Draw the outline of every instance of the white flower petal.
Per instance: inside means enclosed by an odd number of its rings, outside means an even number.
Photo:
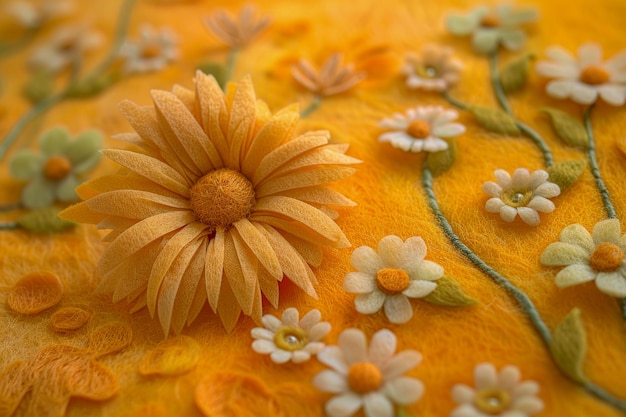
[[[320,342],[315,342],[315,341],[307,344],[303,349],[305,351],[311,354],[312,355],[316,355],[320,353],[326,346],[324,343]]]
[[[579,246],[584,249],[589,253],[594,250],[595,246],[593,239],[591,235],[582,225],[578,224],[573,224],[564,228],[561,232],[559,237],[562,242],[568,243]]]
[[[508,365],[501,369],[498,375],[498,385],[504,388],[508,391],[513,390],[521,378],[521,374],[520,370],[516,366]]]
[[[262,322],[266,328],[273,332],[277,331],[282,325],[282,322],[276,317],[270,314],[269,314],[262,316]]]
[[[368,354],[368,359],[373,363],[379,367],[393,357],[396,350],[397,343],[397,339],[394,333],[387,329],[383,329],[376,332],[371,339]]]
[[[555,210],[555,206],[553,202],[543,197],[539,196],[534,196],[527,206],[527,207],[534,210],[544,213],[549,213]]]
[[[371,293],[367,294],[359,294],[355,299],[355,307],[358,312],[362,314],[372,314],[377,312],[381,309],[386,298],[386,294],[378,290],[376,290]]]
[[[302,363],[307,361],[311,359],[311,354],[308,352],[304,350],[297,350],[299,351],[295,351],[292,353],[292,357],[291,359],[293,363]]]
[[[277,349],[277,348],[273,342],[268,340],[256,340],[252,343],[252,347],[255,352],[262,354],[269,354],[275,350]]]
[[[464,404],[453,410],[453,411],[450,415],[450,417],[486,417],[483,415],[479,414],[479,412],[475,409],[473,405],[465,404]]]
[[[598,87],[598,92],[601,98],[606,102],[614,106],[622,106],[626,101],[626,87],[615,85],[607,85]]]
[[[320,362],[332,368],[336,371],[344,375],[348,373],[348,367],[344,358],[344,355],[341,349],[337,346],[328,346],[319,353],[317,357]]]
[[[535,396],[529,397],[515,398],[511,404],[511,408],[517,411],[522,412],[524,417],[532,415],[538,413],[542,411],[544,407],[543,401]]]
[[[506,206],[506,205],[500,198],[494,197],[486,201],[485,206],[486,211],[492,213],[499,213],[504,206]]]
[[[488,181],[483,184],[482,189],[483,191],[492,197],[500,197],[503,191],[503,188],[499,185],[492,181]]]
[[[517,210],[520,217],[525,223],[531,226],[537,226],[540,222],[540,217],[538,213],[535,209],[528,207],[518,207]]]
[[[346,378],[342,375],[334,371],[330,370],[324,370],[317,374],[313,379],[313,384],[321,391],[331,393],[340,393],[345,392],[349,390],[348,384]]]
[[[310,332],[313,326],[317,325],[321,319],[321,312],[317,309],[313,309],[306,313],[299,322],[299,326],[305,331]]]
[[[549,182],[545,182],[534,189],[534,194],[542,197],[551,198],[555,197],[560,195],[560,190],[559,186],[553,183]]]
[[[598,273],[596,280],[596,284],[599,290],[611,296],[621,298],[626,298],[626,278],[619,270],[614,272],[604,272]]]
[[[357,294],[367,294],[372,292],[377,289],[376,281],[375,277],[371,275],[365,273],[359,272],[350,272],[344,277],[343,287],[346,292]]]
[[[363,396],[365,416],[368,417],[393,417],[394,413],[393,405],[386,396],[380,393],[375,392],[367,394]]]
[[[507,205],[505,205],[501,207],[500,211],[500,215],[503,220],[507,222],[511,222],[514,221],[518,213],[518,209],[515,208]]]
[[[357,248],[352,252],[351,259],[351,265],[359,271],[374,276],[381,269],[385,267],[384,263],[380,256],[376,252],[375,250],[367,246],[362,246]]]
[[[512,176],[512,180],[511,185],[512,188],[527,188],[530,183],[530,173],[528,169],[524,168],[517,168],[514,172]]]
[[[308,331],[309,336],[310,340],[314,341],[318,341],[325,337],[329,333],[331,329],[330,323],[326,322],[321,322],[316,324],[310,329]]]
[[[475,367],[474,372],[474,378],[477,389],[493,388],[498,386],[497,375],[496,370],[493,364],[489,363],[481,363]]]
[[[385,267],[396,268],[400,268],[401,258],[399,254],[403,251],[404,242],[400,237],[393,235],[387,235],[380,240],[378,246],[378,252],[384,263]]]
[[[408,298],[401,294],[387,296],[384,305],[384,313],[391,323],[400,324],[408,322],[413,315],[413,310]]]
[[[571,95],[571,99],[580,104],[589,104],[594,103],[597,99],[598,93],[596,88],[587,85],[582,83],[577,83],[572,86]]]
[[[573,264],[565,268],[558,273],[555,278],[555,282],[557,286],[563,288],[588,282],[593,280],[596,278],[597,272],[593,270],[590,266],[583,264]]]
[[[402,293],[404,296],[412,298],[421,298],[426,296],[432,292],[438,285],[434,282],[423,280],[412,280],[407,288]]]
[[[493,52],[497,49],[500,38],[500,31],[496,29],[484,29],[480,28],[473,32],[472,43],[474,50],[480,53],[484,54],[488,54]]]
[[[594,227],[592,233],[593,240],[596,245],[605,242],[609,243],[618,244],[620,239],[620,224],[618,219],[608,219],[598,222]]]
[[[506,171],[502,169],[498,169],[494,171],[494,175],[498,184],[503,188],[501,189],[508,189],[510,188],[512,183],[510,174]]]
[[[544,170],[534,170],[530,175],[529,188],[533,189],[534,190],[541,185],[547,182],[549,177],[549,174]]]
[[[539,393],[540,388],[538,383],[534,381],[524,381],[517,385],[512,392],[513,397],[518,398],[528,396],[533,396]]]
[[[290,326],[298,326],[299,324],[299,312],[296,308],[290,307],[292,308],[288,308],[283,312],[282,316],[282,320],[283,324]]]
[[[339,346],[342,351],[347,365],[350,365],[357,362],[362,362],[367,360],[367,343],[365,335],[361,330],[351,328],[345,330],[339,335],[338,342]]]
[[[470,387],[464,384],[455,384],[452,390],[452,396],[455,402],[460,404],[469,403],[473,403],[475,396],[475,391]]]
[[[437,126],[433,129],[432,134],[437,137],[447,138],[457,136],[463,134],[466,130],[465,126],[461,124],[457,123],[449,123]]]
[[[501,42],[504,47],[509,50],[518,50],[522,48],[526,42],[527,37],[524,31],[517,29],[509,30],[511,29],[503,29],[501,32]]]
[[[251,336],[256,339],[261,339],[270,341],[274,341],[275,333],[265,328],[256,327],[258,328],[253,328],[251,331]]]
[[[336,397],[335,397],[328,401],[325,406],[325,410],[329,417],[347,417],[351,416],[363,405],[363,401],[361,397],[352,393],[347,393]]]
[[[421,362],[422,356],[419,352],[412,350],[405,350],[398,353],[385,364],[381,369],[384,379],[388,381],[392,380],[407,372],[415,367]]]
[[[415,403],[422,397],[424,390],[424,384],[417,379],[408,377],[399,377],[388,382],[385,387],[386,394],[396,403],[400,405],[407,405]]]
[[[589,258],[589,252],[585,249],[577,245],[563,242],[553,242],[543,252],[540,257],[540,262],[545,265],[552,266],[565,266],[573,264],[586,262]]]
[[[421,141],[415,140],[411,150],[414,152],[419,152],[423,150],[427,152],[437,152],[445,150],[448,148],[448,143],[441,139],[434,137],[430,137],[426,139]],[[419,147],[415,145],[418,143],[422,143]]]
[[[546,77],[569,80],[576,80],[578,77],[580,72],[576,64],[564,64],[546,61],[541,61],[537,63],[535,68],[538,74]]]
[[[271,358],[273,362],[280,364],[288,362],[292,357],[292,352],[285,351],[280,349],[277,349],[270,354],[270,358]]]
[[[569,98],[571,95],[574,87],[577,83],[576,81],[568,80],[555,80],[549,82],[546,87],[547,94],[553,97],[561,99]]]
[[[597,44],[593,43],[586,43],[578,48],[579,64],[581,68],[591,65],[596,65],[601,63],[602,59],[602,51],[601,47]]]
[[[578,66],[575,58],[570,52],[563,48],[558,46],[554,46],[550,47],[546,50],[546,56],[550,59],[558,63],[562,64],[566,64],[574,66]]]
[[[414,236],[409,238],[403,243],[402,248],[398,253],[395,260],[398,268],[408,271],[418,268],[425,256],[427,251],[426,245],[424,241],[421,237]]]
[[[416,270],[416,276],[411,276],[411,278],[421,280],[434,281],[442,277],[444,273],[444,270],[442,266],[434,262],[427,260],[423,260],[420,264]]]

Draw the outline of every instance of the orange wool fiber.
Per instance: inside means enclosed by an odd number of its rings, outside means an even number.
[[[78,307],[66,307],[55,312],[50,319],[50,325],[56,332],[63,333],[76,330],[84,326],[90,319],[93,313]]]
[[[7,303],[11,309],[18,313],[29,315],[33,315],[56,305],[62,298],[64,294],[64,287],[62,282],[56,275],[46,272],[33,272],[21,278],[9,293],[7,299]]]
[[[89,348],[95,357],[100,357],[121,351],[130,345],[133,337],[132,330],[128,324],[123,322],[110,322],[112,323],[107,323],[95,329],[89,336]]]
[[[201,348],[198,342],[194,339],[190,337],[181,335],[169,338],[161,342],[154,348],[147,352],[142,359],[139,366],[139,372],[144,376],[153,375],[170,376],[183,374],[192,370],[197,364],[201,354]]]

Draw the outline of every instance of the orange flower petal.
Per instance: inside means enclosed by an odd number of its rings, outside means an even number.
[[[8,294],[7,301],[8,306],[17,313],[30,315],[35,314],[54,306],[62,299],[64,292],[64,287],[62,282],[57,276],[47,272],[33,272],[22,277]]]

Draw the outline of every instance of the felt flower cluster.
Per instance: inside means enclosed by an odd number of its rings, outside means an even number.
[[[428,45],[423,48],[420,54],[411,53],[406,56],[404,64],[401,71],[406,77],[406,84],[408,88],[420,90],[442,92],[447,90],[458,82],[463,65],[460,61],[452,56],[453,50],[448,47],[442,47],[434,45]]]
[[[120,50],[119,55],[124,61],[122,70],[127,73],[141,73],[161,70],[170,62],[177,60],[179,55],[177,38],[175,34],[166,28],[156,30],[149,25],[145,24],[139,28],[139,39],[127,39],[123,44]]]

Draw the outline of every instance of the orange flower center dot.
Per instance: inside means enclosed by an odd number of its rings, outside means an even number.
[[[610,74],[607,70],[600,66],[594,65],[590,65],[583,69],[580,75],[580,81],[586,84],[593,85],[598,85],[603,84],[608,82],[610,78]]]
[[[501,196],[502,201],[509,206],[517,208],[518,207],[524,207],[529,203],[533,196],[532,190],[511,190],[504,192]]]
[[[143,47],[142,51],[141,52],[141,56],[142,58],[147,59],[154,58],[160,56],[162,52],[162,49],[160,45],[156,43],[150,43]]]
[[[288,351],[294,351],[302,349],[308,342],[308,334],[301,328],[293,326],[282,326],[275,332],[274,342],[278,348]]]
[[[49,180],[54,181],[58,181],[64,179],[71,171],[72,165],[68,158],[63,156],[57,155],[48,158],[45,163],[43,171],[45,177]]]
[[[407,126],[406,132],[411,136],[418,139],[423,139],[427,138],[430,134],[430,125],[426,122],[422,120],[414,120]]]
[[[511,402],[510,394],[505,390],[493,388],[487,388],[478,391],[475,397],[474,404],[480,411],[489,415],[499,415],[508,409]]]
[[[374,364],[367,362],[361,362],[351,365],[348,371],[348,382],[351,390],[359,394],[364,394],[379,389],[382,384],[383,380],[381,372]]]
[[[409,276],[404,270],[392,268],[383,268],[376,273],[376,282],[379,289],[385,293],[392,295],[403,291],[409,286]]]
[[[249,215],[256,201],[254,189],[251,182],[239,172],[228,168],[224,168],[210,172],[198,180],[191,188],[191,208],[197,219],[208,226],[213,231],[218,227],[228,228],[235,222]]]
[[[492,28],[499,27],[502,23],[501,19],[495,14],[491,13],[489,13],[482,18],[480,24],[483,27],[488,28]]]
[[[614,244],[604,242],[599,244],[591,255],[589,264],[594,270],[602,272],[608,272],[613,271],[620,266],[624,258],[624,254],[620,247]]]

